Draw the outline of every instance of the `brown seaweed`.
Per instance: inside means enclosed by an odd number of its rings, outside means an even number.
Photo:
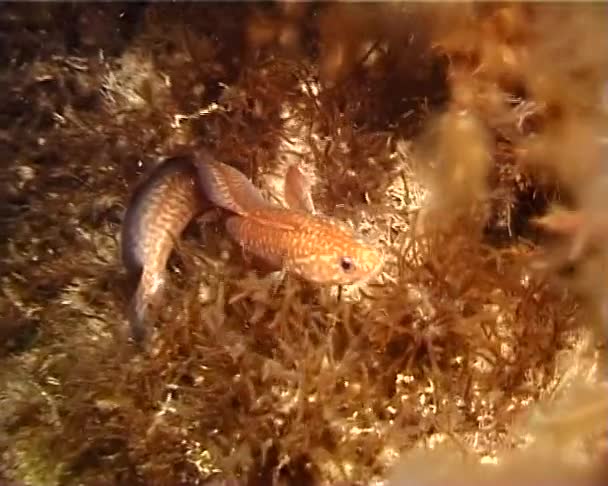
[[[591,474],[602,452],[602,429],[589,405],[603,377],[597,370],[606,358],[592,330],[599,316],[592,305],[603,293],[601,273],[582,261],[576,287],[530,264],[547,256],[547,248],[528,223],[553,203],[602,208],[601,190],[587,191],[596,176],[606,122],[606,48],[603,42],[603,4],[307,4],[301,11],[281,3],[247,5],[218,2],[199,4],[92,4],[73,6],[44,4],[8,5],[1,10],[0,139],[3,161],[0,177],[0,361],[0,444],[5,478],[30,485],[114,484],[151,485],[238,481],[243,484],[366,484],[387,476],[399,459],[413,458],[424,470],[429,450],[446,443],[456,471],[475,461],[502,465],[510,450],[546,452],[559,443],[561,457],[586,457],[581,467]],[[314,177],[313,197],[319,210],[347,221],[384,246],[390,258],[380,283],[359,288],[323,289],[293,280],[255,274],[215,223],[202,218],[187,231],[170,261],[166,303],[159,315],[159,332],[149,356],[134,355],[118,338],[129,290],[117,247],[125,204],[138,181],[163,157],[184,154],[204,144],[273,196],[271,180],[295,160]],[[563,420],[551,420],[553,443],[528,422],[522,429],[512,425],[538,403],[552,403],[562,383],[585,382],[591,391],[563,409]],[[571,416],[581,417],[585,427],[568,425]]]

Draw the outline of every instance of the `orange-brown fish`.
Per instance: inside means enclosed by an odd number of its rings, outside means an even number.
[[[572,261],[578,260],[583,254],[600,246],[605,246],[608,241],[608,214],[605,212],[594,212],[582,209],[574,210],[556,208],[547,214],[539,218],[532,219],[531,222],[541,229],[553,234],[565,237],[570,240],[570,250],[568,254],[568,259]]]
[[[236,169],[215,160],[205,152],[198,152],[197,157],[197,167],[202,190],[207,198],[216,205],[232,213],[226,221],[227,232],[246,252],[261,258],[273,266],[319,284],[351,284],[365,281],[379,274],[384,262],[384,256],[382,251],[341,222],[324,216],[313,214],[314,209],[309,192],[310,185],[295,165],[288,169],[285,184],[285,199],[291,208],[285,208],[275,205],[264,199],[259,191],[246,176]]]
[[[285,198],[290,208],[283,208],[266,201],[247,177],[236,169],[217,161],[205,151],[199,151],[191,158],[171,159],[160,165],[136,191],[126,212],[122,233],[122,258],[129,272],[140,276],[139,284],[130,305],[129,314],[132,336],[139,343],[147,336],[145,322],[149,318],[150,310],[157,305],[162,291],[166,264],[175,243],[188,223],[208,205],[214,204],[232,214],[226,220],[227,233],[247,252],[263,260],[271,266],[298,275],[306,280],[320,284],[351,284],[365,281],[375,276],[381,270],[384,260],[383,252],[358,235],[346,225],[324,216],[316,215],[310,194],[310,183],[295,166],[289,167],[285,180]]]

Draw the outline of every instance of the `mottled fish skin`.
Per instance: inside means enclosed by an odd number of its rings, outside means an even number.
[[[384,262],[384,253],[345,225],[334,219],[304,211],[301,207],[309,207],[304,196],[290,198],[298,208],[283,208],[265,201],[249,179],[237,170],[213,159],[206,153],[196,160],[201,184],[206,196],[216,205],[236,214],[228,218],[226,226],[228,232],[245,250],[269,263],[317,284],[352,284],[366,281],[379,274]]]
[[[130,275],[139,279],[138,287],[129,305],[129,320],[133,339],[139,343],[143,342],[147,335],[146,321],[150,318],[150,311],[155,310],[162,292],[166,264],[176,242],[189,222],[204,209],[205,201],[197,185],[196,170],[191,157],[180,157],[166,160],[153,170],[143,183],[138,186],[129,203],[122,226],[121,245],[122,260]]]

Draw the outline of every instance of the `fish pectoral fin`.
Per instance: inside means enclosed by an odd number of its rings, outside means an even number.
[[[300,210],[314,214],[316,213],[311,194],[311,189],[312,185],[310,180],[302,173],[298,167],[295,164],[288,167],[285,177],[284,186],[284,194],[285,200],[289,207],[296,210]]]
[[[298,267],[306,265],[310,262],[311,258],[310,256],[302,256],[294,258],[293,258],[291,262],[291,266],[296,267]]]
[[[200,185],[204,194],[213,204],[242,216],[246,216],[251,209],[269,207],[270,203],[264,199],[261,193],[243,173],[232,167],[216,160],[208,152],[200,150],[196,153],[195,160]]]
[[[262,260],[271,267],[281,267],[284,259],[283,253],[275,250],[270,252],[268,248],[261,247],[256,244],[257,238],[252,235],[250,220],[239,216],[228,217],[225,226],[226,230],[232,239],[239,243],[245,255],[251,255],[260,260]],[[264,231],[263,227],[256,229],[256,231]]]

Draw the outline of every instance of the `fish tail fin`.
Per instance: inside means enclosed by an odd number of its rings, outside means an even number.
[[[196,163],[200,185],[205,195],[213,204],[242,216],[247,215],[251,209],[261,208],[269,205],[260,192],[243,173],[232,167],[216,160],[206,150],[199,150],[196,155]]]
[[[164,289],[164,275],[144,269],[142,273],[136,290],[129,304],[128,313],[128,318],[131,336],[134,342],[139,346],[143,346],[148,340],[150,335],[150,331],[149,327],[156,311],[158,310],[158,305]]]
[[[315,210],[310,191],[312,186],[311,182],[299,169],[297,165],[293,164],[288,167],[285,177],[284,186],[284,196],[286,201],[290,208],[302,210],[314,214]]]

